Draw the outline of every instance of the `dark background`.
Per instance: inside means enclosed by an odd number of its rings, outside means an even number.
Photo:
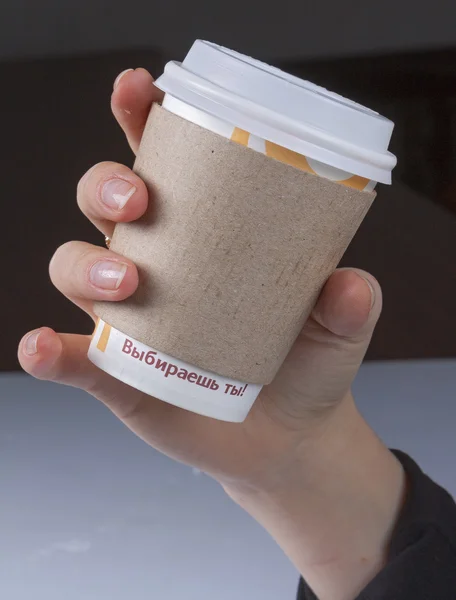
[[[367,358],[374,359],[456,357],[456,32],[453,2],[436,2],[426,8],[410,1],[373,3],[329,1],[315,5],[285,1],[269,6],[257,1],[216,5],[208,2],[128,3],[82,0],[78,2],[10,0],[2,4],[0,27],[0,107],[2,139],[0,157],[2,232],[0,239],[2,270],[0,310],[4,316],[0,346],[0,370],[16,370],[16,346],[23,332],[46,324],[60,331],[91,332],[91,321],[54,290],[47,276],[47,264],[57,246],[73,238],[102,244],[102,236],[79,214],[74,197],[77,181],[92,164],[109,159],[131,165],[134,159],[110,113],[109,102],[114,77],[124,68],[144,66],[157,76],[168,59],[181,59],[195,37],[207,38],[266,60],[367,105],[397,122],[392,147],[399,160],[393,187],[379,186],[379,196],[343,260],[343,264],[365,268],[378,277],[385,293],[385,309]]]

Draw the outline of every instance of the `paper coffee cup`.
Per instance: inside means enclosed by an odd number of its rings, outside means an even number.
[[[96,313],[100,317],[88,353],[92,362],[118,379],[157,398],[202,415],[233,422],[243,422],[260,391],[273,378],[314,304],[322,285],[337,264],[370,205],[376,182],[389,183],[396,158],[387,151],[394,124],[367,108],[248,57],[207,42],[196,41],[183,63],[169,63],[156,85],[166,92],[163,107],[152,110],[135,167],[156,198],[156,207],[136,224],[118,224],[111,248],[135,261],[140,271],[140,289],[131,300],[121,303],[96,303]],[[242,230],[250,241],[238,236]]]

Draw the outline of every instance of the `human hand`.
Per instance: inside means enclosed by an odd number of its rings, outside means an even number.
[[[19,357],[25,370],[32,375],[82,388],[101,400],[136,433],[153,446],[177,459],[193,464],[221,479],[254,479],[280,466],[295,445],[315,436],[346,396],[366,350],[381,307],[381,293],[377,283],[369,274],[352,270],[340,270],[330,278],[313,313],[273,383],[265,388],[245,423],[240,425],[219,422],[182,410],[150,397],[114,379],[92,365],[86,357],[90,337],[74,335],[59,335],[48,329],[40,329],[21,343]],[[69,242],[58,249],[50,263],[50,275],[53,283],[63,294],[94,318],[93,300],[121,301],[134,292],[138,281],[137,269],[130,261],[107,250],[81,242]],[[106,162],[96,165],[86,173],[78,185],[77,200],[82,211],[104,235],[111,236],[116,222],[136,220],[155,199],[149,197],[145,184],[126,166]],[[119,81],[112,95],[112,109],[132,148],[136,153],[152,102],[161,100],[162,95],[147,72],[140,70],[126,72]],[[36,353],[30,354],[31,343],[36,345]]]
[[[26,335],[19,345],[19,359],[23,368],[33,376],[81,388],[103,402],[133,431],[153,447],[177,460],[196,466],[216,478],[235,499],[249,510],[250,493],[275,495],[296,487],[297,472],[301,486],[308,486],[310,477],[316,479],[321,468],[330,473],[330,465],[356,454],[354,443],[356,436],[366,440],[369,436],[354,406],[350,387],[362,361],[381,310],[381,290],[376,280],[364,271],[343,269],[335,272],[328,280],[314,310],[274,381],[264,388],[245,422],[241,424],[221,422],[186,411],[149,396],[124,384],[95,367],[87,358],[90,336],[59,334],[48,328],[42,328]],[[50,275],[53,283],[65,296],[95,319],[92,302],[99,300],[120,301],[134,293],[138,282],[138,272],[131,261],[108,250],[81,242],[69,242],[58,249],[50,263]],[[78,185],[77,200],[82,211],[104,235],[111,236],[116,222],[132,221],[140,217],[154,201],[143,182],[126,166],[107,162],[96,165],[85,174]],[[153,84],[152,77],[143,69],[127,71],[117,82],[112,97],[112,110],[135,153],[138,148],[151,104],[161,100],[162,94]]]

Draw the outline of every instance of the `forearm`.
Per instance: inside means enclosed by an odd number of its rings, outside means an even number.
[[[405,492],[405,478],[401,465],[389,450],[384,446],[362,418],[349,397],[342,404],[319,436],[299,448],[288,471],[269,487],[224,486],[230,496],[264,526],[293,562],[320,600],[353,600],[384,566],[392,532],[402,505]]]

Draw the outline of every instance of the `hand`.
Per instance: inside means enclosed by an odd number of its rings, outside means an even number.
[[[381,293],[377,283],[369,274],[351,270],[343,270],[335,273],[327,283],[312,317],[307,324],[273,384],[265,388],[246,422],[241,425],[220,422],[193,414],[150,397],[112,378],[92,365],[86,357],[90,339],[86,336],[57,334],[46,327],[26,336],[20,345],[19,358],[24,369],[36,377],[82,388],[101,400],[134,431],[153,446],[173,457],[199,467],[221,479],[254,481],[275,468],[279,470],[294,446],[315,436],[346,396],[365,352],[381,307]],[[69,242],[58,249],[51,261],[50,274],[53,283],[64,295],[95,319],[92,304],[94,300],[121,301],[136,290],[138,275],[135,266],[127,259],[105,249],[82,242]],[[96,165],[85,174],[78,185],[77,200],[82,211],[104,235],[111,236],[116,222],[132,221],[140,217],[154,199],[149,197],[145,184],[126,166],[107,162]],[[152,102],[161,100],[161,93],[146,70],[125,72],[112,94],[112,109],[132,148],[136,153]]]
[[[264,388],[244,424],[219,422],[178,408],[133,389],[96,368],[86,357],[91,337],[72,334],[59,334],[44,327],[26,335],[19,345],[19,359],[23,368],[33,376],[81,388],[103,402],[135,433],[155,448],[178,460],[198,467],[216,478],[234,498],[262,522],[269,521],[259,497],[273,499],[276,504],[289,492],[289,501],[300,490],[301,505],[313,480],[315,499],[323,488],[321,473],[329,477],[343,472],[357,490],[363,470],[390,464],[393,481],[399,482],[399,470],[392,456],[380,444],[356,411],[349,389],[362,361],[381,310],[381,290],[376,280],[364,271],[337,270],[327,282],[313,312],[273,383]],[[69,242],[58,249],[50,263],[50,275],[53,283],[64,295],[94,318],[93,300],[121,301],[135,292],[139,274],[131,261],[108,250],[81,242]],[[116,222],[132,221],[140,217],[154,201],[143,182],[128,167],[108,162],[96,165],[84,175],[78,186],[77,201],[82,211],[104,235],[111,236]],[[151,104],[161,100],[162,94],[153,84],[153,79],[144,69],[126,71],[117,81],[112,97],[112,111],[123,129],[133,152],[137,151]],[[278,539],[309,579],[309,563],[317,564],[326,550],[314,545],[304,558],[297,558],[285,540]],[[393,519],[398,493],[385,502],[391,510],[383,520]],[[362,494],[353,509],[367,500]],[[290,519],[291,503],[284,511]],[[272,531],[277,523],[266,526]],[[313,509],[314,523],[319,522]]]

